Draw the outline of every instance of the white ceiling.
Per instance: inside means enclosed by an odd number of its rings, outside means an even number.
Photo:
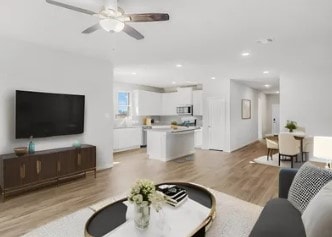
[[[267,77],[266,78],[262,78],[256,79],[258,78],[251,79],[247,79],[241,80],[243,79],[237,79],[236,81],[241,83],[244,84],[249,87],[257,90],[262,92],[266,94],[279,94],[279,78],[275,78]]]
[[[291,69],[296,64],[306,67],[313,63],[319,65],[320,55],[331,52],[332,28],[332,1],[328,0],[253,0],[249,1],[241,0],[207,0],[203,1],[183,0],[142,0],[138,1],[126,0],[119,0],[118,4],[128,12],[166,12],[170,14],[170,22],[148,23],[131,23],[145,36],[144,40],[138,41],[129,37],[124,33],[112,34],[100,31],[90,35],[82,35],[80,32],[97,21],[94,17],[53,6],[48,4],[43,0],[26,1],[18,0],[1,0],[0,5],[0,35],[45,45],[51,47],[92,56],[104,59],[112,60],[115,66],[115,80],[119,81],[163,87],[174,86],[173,81],[178,85],[194,83],[204,83],[214,76],[216,80],[224,78],[238,79],[246,81],[260,81],[268,79],[274,80],[282,76],[283,71]],[[103,0],[63,0],[61,1],[96,11],[103,6]],[[258,44],[257,39],[273,38],[274,42],[266,45]],[[240,53],[249,49],[251,53],[250,57],[243,58]],[[271,71],[268,76],[263,74],[264,69]],[[183,68],[176,68],[175,64],[183,64]],[[136,75],[131,74],[136,71]]]

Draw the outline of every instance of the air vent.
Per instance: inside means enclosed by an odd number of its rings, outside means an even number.
[[[268,38],[264,39],[260,39],[256,41],[258,44],[268,44],[273,42],[273,39],[271,38]]]

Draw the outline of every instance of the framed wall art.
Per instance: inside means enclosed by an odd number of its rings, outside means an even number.
[[[242,103],[241,107],[242,105],[241,111],[242,119],[251,119],[251,100],[246,99],[242,99]]]

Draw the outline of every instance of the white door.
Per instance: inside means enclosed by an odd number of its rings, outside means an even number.
[[[272,104],[272,133],[275,134],[279,134],[280,130],[279,112],[279,104]]]
[[[209,136],[209,149],[218,150],[224,150],[225,138],[225,103],[223,99],[217,98],[210,98],[208,99],[209,119],[208,130]]]

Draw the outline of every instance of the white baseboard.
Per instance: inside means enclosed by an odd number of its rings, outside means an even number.
[[[139,149],[140,147],[140,145],[136,146],[128,147],[126,148],[113,150],[113,153],[121,152],[135,149]]]

